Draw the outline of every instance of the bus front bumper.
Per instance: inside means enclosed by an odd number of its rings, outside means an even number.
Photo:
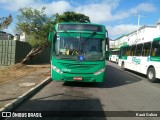
[[[64,73],[60,74],[56,72],[52,72],[51,76],[52,80],[57,81],[70,81],[85,82],[103,82],[104,80],[104,72],[101,73],[97,75],[91,74],[78,74],[68,73]]]

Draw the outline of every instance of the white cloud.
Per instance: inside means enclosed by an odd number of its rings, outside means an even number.
[[[146,3],[142,3],[140,4],[134,8],[130,9],[129,12],[129,13],[136,14],[140,11],[147,12],[152,12],[156,10],[155,6],[152,4]]]
[[[117,7],[119,5],[119,1],[115,0],[115,1],[113,0],[111,4],[109,1],[109,3],[102,1],[104,2],[98,3],[93,3],[88,5],[82,6],[78,6],[80,7],[76,8],[76,11],[78,11],[88,16],[89,16],[91,21],[99,23],[102,22],[108,22],[118,20],[124,19],[134,15],[134,14],[138,14],[140,12],[152,12],[156,10],[155,6],[152,4],[146,3],[142,3],[128,10],[118,12],[113,14],[113,12]]]
[[[9,2],[9,0],[0,0],[0,3],[5,3]]]
[[[57,13],[61,14],[66,11],[71,9],[71,7],[70,3],[64,0],[57,1],[53,1],[50,3],[43,2],[42,0],[0,0],[0,4],[3,4],[0,7],[11,11],[16,11],[20,8],[27,7],[32,7],[36,9],[39,9],[39,11],[42,7],[46,7],[46,14],[50,15],[53,14]]]
[[[115,27],[111,26],[106,26],[106,30],[107,29],[110,36],[117,36],[118,34],[118,36],[130,33],[131,32],[132,32],[137,29],[137,25],[127,24],[120,24],[122,25],[113,26]]]
[[[86,4],[79,4],[72,1],[63,0],[48,2],[48,3],[42,0],[0,0],[1,8],[4,8],[11,11],[17,11],[21,6],[21,8],[26,7],[32,7],[37,9],[41,9],[44,5],[46,8],[46,14],[50,15],[53,14],[57,13],[61,14],[66,11],[70,11],[68,10],[79,12],[84,14],[90,17],[90,20],[93,22],[99,23],[104,22],[108,22],[116,20],[121,20],[138,13],[142,11],[143,12],[152,12],[157,9],[155,7],[153,4],[146,3],[142,3],[128,10],[122,11],[119,12],[119,9],[116,8],[120,5],[120,0],[102,0],[101,2],[96,0],[93,0],[92,2],[89,0],[88,1]]]
[[[25,7],[36,3],[32,0],[0,0],[1,6],[0,7],[11,11],[17,11],[20,7],[22,7],[20,8]]]
[[[96,3],[92,3],[88,5],[80,6],[76,8],[75,7],[75,11],[80,12],[90,17],[90,20],[93,22],[99,23],[102,22],[111,21],[112,19],[112,10],[116,8],[118,5],[118,0],[112,0],[112,3],[110,0],[108,1],[104,1]]]
[[[68,2],[64,1],[56,1],[58,2],[53,2],[49,4],[47,4],[45,5],[46,9],[46,14],[50,15],[53,14],[57,13],[61,14],[66,11],[71,9],[72,8],[70,4]]]
[[[61,14],[66,11],[73,11],[85,14],[85,15],[90,17],[91,22],[100,23],[112,22],[118,20],[124,20],[129,17],[135,15],[133,14],[138,14],[142,12],[152,12],[156,10],[156,6],[155,8],[154,4],[144,3],[138,4],[137,6],[131,7],[133,8],[123,10],[123,11],[118,8],[119,5],[120,7],[120,0],[100,0],[102,1],[96,0],[86,0],[85,3],[86,4],[76,3],[75,1],[71,0],[55,0],[51,2],[46,2],[43,0],[0,0],[0,8],[3,8],[12,11],[17,11],[21,6],[21,8],[26,7],[32,7],[40,10],[44,5],[46,8],[46,14],[49,15],[57,13]],[[126,34],[130,32],[131,32],[137,28],[137,25],[126,24],[122,24],[113,27],[111,26],[107,26],[108,32],[109,30],[109,35],[119,35]]]
[[[124,19],[134,15],[137,14],[139,14],[139,12],[153,12],[157,9],[156,8],[153,4],[146,3],[142,3],[138,5],[133,8],[130,9],[125,11],[119,12],[117,14],[113,15],[113,19],[116,20]]]

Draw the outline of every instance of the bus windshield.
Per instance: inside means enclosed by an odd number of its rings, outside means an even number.
[[[78,60],[92,61],[97,60],[104,60],[105,58],[105,46],[103,45],[105,41],[103,39],[99,38],[91,38],[76,36],[72,36],[68,35],[67,37],[65,36],[66,37],[61,36],[57,36],[56,40],[55,41],[55,46],[53,51],[56,58],[61,59]]]

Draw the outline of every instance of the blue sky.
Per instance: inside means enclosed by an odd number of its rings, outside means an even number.
[[[40,10],[44,5],[46,8],[46,13],[48,16],[56,13],[63,14],[63,12],[68,11],[73,11],[84,14],[90,17],[91,22],[96,23],[104,24],[106,27],[109,33],[109,38],[114,39],[124,34],[127,34],[137,29],[137,24],[138,18],[136,15],[140,14],[142,16],[140,20],[140,26],[146,25],[150,25],[155,26],[158,21],[160,21],[160,0],[0,0],[0,17],[7,17],[10,13],[13,17],[13,22],[8,28],[3,31],[14,34],[17,32],[13,29],[15,28],[16,18],[18,11],[19,8],[28,7],[32,7]]]

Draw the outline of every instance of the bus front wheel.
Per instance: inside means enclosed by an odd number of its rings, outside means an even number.
[[[118,64],[118,59],[116,59],[116,64]]]
[[[153,83],[156,82],[155,73],[155,69],[153,68],[149,68],[147,72],[147,77],[149,81]]]

